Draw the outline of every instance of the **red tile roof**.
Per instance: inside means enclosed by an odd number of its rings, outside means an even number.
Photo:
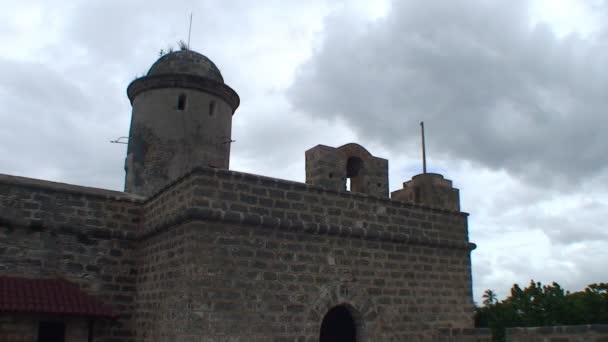
[[[112,318],[117,317],[110,308],[84,292],[76,285],[65,280],[59,279],[31,279],[0,276],[0,312],[41,313],[75,315],[79,316]]]

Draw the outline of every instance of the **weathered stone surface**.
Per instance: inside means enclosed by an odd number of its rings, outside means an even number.
[[[366,149],[357,144],[352,143],[336,148],[323,145],[318,145],[305,152],[306,162],[306,183],[323,187],[338,191],[346,191],[347,178],[350,179],[350,191],[366,194],[378,197],[388,197],[388,160],[372,156]]]
[[[277,338],[315,340],[323,316],[332,306],[347,303],[360,315],[368,340],[389,340],[415,337],[422,341],[432,337],[436,328],[453,326],[470,327],[472,310],[469,251],[474,247],[467,239],[466,214],[429,208],[356,193],[347,193],[310,185],[224,170],[198,168],[148,199],[111,192],[14,178],[1,184],[2,232],[0,262],[3,274],[26,276],[61,276],[73,281],[115,308],[123,317],[100,331],[98,337],[129,341],[179,340],[188,336],[220,337],[230,328],[235,338],[261,340]],[[220,189],[231,189],[232,197],[222,196]],[[63,220],[56,221],[56,208],[61,208]],[[25,209],[25,202],[33,209]]]
[[[444,179],[442,175],[433,173],[415,175],[410,181],[403,183],[403,189],[398,190],[391,193],[391,197],[393,200],[419,204],[433,207],[456,211],[460,211],[459,190],[452,187],[452,181]]]
[[[29,179],[20,177],[0,175],[0,228],[0,275],[36,278],[64,278],[81,286],[83,290],[111,306],[120,316],[115,322],[107,322],[105,329],[99,330],[97,338],[118,338],[118,331],[135,331],[130,318],[134,311],[133,299],[136,293],[134,283],[137,270],[135,251],[137,228],[141,218],[143,198],[118,192]],[[24,335],[23,339],[6,338],[5,341],[37,341],[37,320],[31,316],[15,315],[12,327],[0,325],[0,336],[4,337],[4,331],[18,331],[27,330],[32,332]],[[86,325],[84,339],[70,339],[71,323],[66,326],[67,341],[86,340]],[[131,303],[124,298],[131,297]]]
[[[608,341],[608,325],[579,325],[575,326],[549,326],[541,327],[519,328],[509,328],[506,332],[506,338],[508,342],[534,342],[539,341],[562,342],[601,342]]]
[[[457,328],[453,329],[449,328],[443,328],[438,330],[437,342],[492,342],[492,335],[490,329],[480,328],[475,329],[471,328]]]
[[[224,83],[218,68],[207,57],[192,51],[184,50],[170,53],[161,57],[151,68],[148,74],[135,80],[129,85],[127,92],[133,108],[125,168],[126,173],[125,192],[148,196],[152,195],[196,166],[207,166],[228,169],[231,143],[232,116],[239,104],[239,98],[236,92]]]

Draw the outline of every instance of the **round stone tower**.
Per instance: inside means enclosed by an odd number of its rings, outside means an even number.
[[[128,86],[127,93],[132,105],[132,115],[125,168],[126,173],[125,192],[148,196],[153,194],[171,182],[198,166],[203,166],[228,169],[230,152],[232,116],[239,104],[238,94],[224,83],[222,75],[214,63],[202,54],[189,50],[182,50],[169,53],[159,58],[152,66],[146,75],[135,80]]]

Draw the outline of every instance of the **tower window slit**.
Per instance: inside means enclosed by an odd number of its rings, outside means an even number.
[[[177,109],[181,111],[185,110],[187,97],[186,96],[185,94],[180,94],[178,97],[177,105]]]
[[[211,101],[209,104],[209,116],[213,116],[215,111],[216,104],[215,101]]]

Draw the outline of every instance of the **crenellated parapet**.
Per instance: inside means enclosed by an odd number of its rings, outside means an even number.
[[[398,190],[391,193],[391,199],[403,202],[407,202],[454,211],[460,211],[459,194],[459,189],[452,187],[452,181],[445,179],[442,175],[434,173],[427,173],[414,176],[410,181],[403,183],[403,189]]]

